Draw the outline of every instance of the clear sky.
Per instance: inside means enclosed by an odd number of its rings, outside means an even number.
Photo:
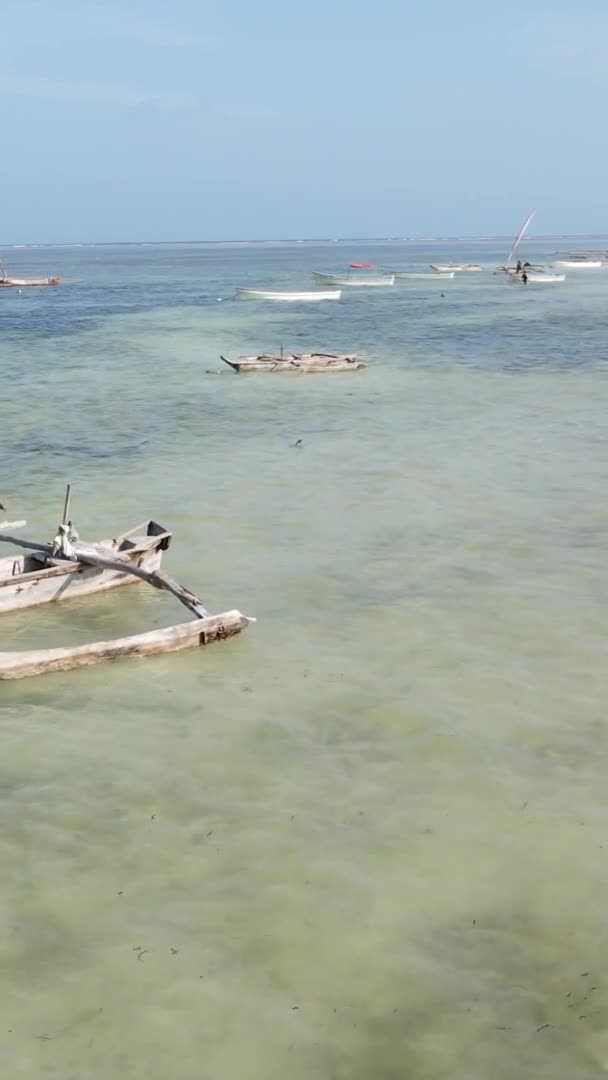
[[[488,234],[512,233],[530,208],[539,207],[534,233],[608,232],[606,105],[608,98],[608,0],[218,0],[213,5],[203,0],[5,0],[0,28],[2,184],[1,243]]]

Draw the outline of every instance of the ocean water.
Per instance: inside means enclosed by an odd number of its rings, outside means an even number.
[[[607,690],[608,272],[570,272],[565,284],[524,289],[490,273],[460,276],[440,286],[414,281],[383,290],[352,290],[337,304],[286,307],[232,300],[236,285],[308,285],[312,269],[342,269],[352,260],[406,268],[449,259],[499,263],[505,252],[491,243],[125,247],[21,250],[9,254],[14,274],[62,274],[61,288],[0,295],[2,500],[34,540],[53,537],[67,481],[73,485],[72,515],[82,537],[94,540],[152,516],[175,531],[164,567],[219,612],[235,606],[259,620],[240,637],[211,648],[0,685],[2,1075],[13,1080],[485,1080],[596,1080],[608,1071],[608,948]],[[185,611],[170,597],[138,586],[91,599],[5,617],[0,623],[1,650],[86,642],[184,621]],[[371,359],[367,371],[342,377],[237,377],[218,358],[281,347],[361,351]],[[525,256],[548,261],[556,242],[527,246]]]

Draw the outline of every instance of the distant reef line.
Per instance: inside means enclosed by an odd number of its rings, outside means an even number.
[[[205,240],[140,241],[118,240],[109,241],[4,243],[0,242],[0,247],[10,250],[77,248],[123,247],[139,248],[152,247],[242,247],[249,246],[262,247],[327,245],[331,244],[354,245],[369,245],[403,243],[433,244],[446,243],[501,243],[510,241],[511,235],[496,235],[476,236],[414,236],[392,237],[347,237],[333,238],[329,237],[281,239]],[[584,241],[608,241],[608,234],[595,233],[593,234],[550,234],[527,236],[526,242]]]

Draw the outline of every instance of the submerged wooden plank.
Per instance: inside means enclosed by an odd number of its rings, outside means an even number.
[[[220,614],[165,628],[113,640],[66,648],[0,653],[0,680],[18,679],[53,672],[60,672],[129,657],[140,658],[156,654],[172,652],[229,638],[239,633],[255,620],[242,614],[237,610],[231,610]]]

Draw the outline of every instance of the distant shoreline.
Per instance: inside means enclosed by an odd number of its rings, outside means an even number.
[[[61,243],[0,243],[0,247],[9,250],[56,249],[122,247],[140,248],[153,247],[277,247],[343,245],[426,244],[475,243],[487,244],[494,243],[507,243],[513,238],[509,235],[492,236],[366,237],[289,239],[273,240],[185,240],[163,241],[130,241],[126,240]],[[526,243],[537,242],[608,241],[608,234],[548,234],[526,237]]]

